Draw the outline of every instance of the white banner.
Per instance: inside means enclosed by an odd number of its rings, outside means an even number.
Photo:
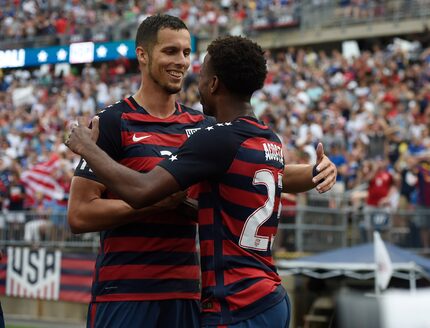
[[[94,43],[92,42],[82,42],[80,43],[74,43],[70,44],[69,57],[69,61],[71,64],[84,63],[90,63],[94,61]]]
[[[27,87],[15,88],[12,92],[12,101],[14,106],[17,106],[30,105],[37,101],[35,97],[33,96],[34,90],[33,86],[29,86]]]
[[[360,55],[360,51],[359,47],[358,42],[354,40],[349,40],[351,41],[346,41],[342,42],[342,55],[350,62],[351,62],[353,58],[358,58]]]
[[[53,251],[44,248],[36,249],[13,247],[7,247],[8,257],[6,287],[6,295],[11,296],[34,298],[50,300],[58,300],[60,287],[61,261],[61,252],[57,250]]]

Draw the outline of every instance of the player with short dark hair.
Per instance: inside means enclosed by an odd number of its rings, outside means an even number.
[[[167,327],[186,328],[199,327],[200,271],[196,249],[196,221],[172,208],[179,202],[175,199],[137,211],[121,200],[97,177],[84,160],[80,161],[73,178],[68,209],[68,219],[73,232],[100,231],[100,248],[93,277],[92,297],[87,320],[88,327]],[[136,94],[118,102],[99,113],[100,129],[98,144],[112,159],[138,172],[148,172],[161,161],[175,152],[192,133],[213,123],[201,113],[176,103],[176,93],[181,90],[184,76],[190,64],[191,41],[187,27],[180,19],[167,15],[155,15],[144,20],[139,27],[136,38],[136,54],[141,72],[142,84]]]
[[[228,38],[214,40],[208,47],[207,50],[210,55],[211,60],[211,64],[214,70],[230,92],[238,95],[242,95],[248,98],[254,91],[262,88],[267,74],[266,61],[260,47],[240,47],[235,44],[240,43],[247,43],[246,39],[230,37]]]
[[[210,45],[201,70],[199,89],[205,114],[215,115],[218,123],[199,131],[186,141],[179,151],[159,164],[150,172],[141,174],[126,168],[112,160],[91,141],[91,130],[82,126],[75,126],[66,144],[70,149],[84,157],[100,179],[114,192],[134,207],[139,208],[149,205],[176,191],[183,190],[201,180],[198,200],[202,277],[202,326],[228,325],[228,327],[287,327],[289,320],[289,302],[273,262],[271,247],[277,228],[280,210],[280,196],[283,184],[284,162],[280,140],[274,133],[255,118],[250,101],[253,92],[262,87],[266,73],[266,65],[262,48],[250,40],[240,37],[227,37],[216,40]],[[300,177],[290,179],[295,183],[290,189],[301,190],[315,184],[312,180],[312,167],[293,167],[294,174],[301,172]],[[326,177],[328,181],[332,181],[333,175],[327,172],[329,163],[325,162],[324,167],[316,178]],[[331,182],[325,181],[323,189],[331,187]],[[234,78],[235,86],[229,80]],[[97,128],[97,119],[93,122]]]
[[[169,29],[178,31],[181,30],[188,30],[188,29],[184,22],[176,17],[168,15],[159,15],[148,16],[139,26],[136,34],[135,43],[135,48],[142,47],[147,51],[151,51],[156,43],[158,42],[158,32],[163,29]]]

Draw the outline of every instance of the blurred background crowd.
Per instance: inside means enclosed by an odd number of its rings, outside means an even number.
[[[252,100],[257,116],[278,133],[284,144],[286,163],[315,163],[315,146],[322,141],[326,153],[338,168],[338,182],[328,196],[328,208],[352,206],[355,210],[370,214],[376,207],[386,211],[430,208],[430,202],[430,44],[426,38],[409,40],[393,39],[385,43],[374,43],[352,55],[344,53],[338,49],[294,47],[266,51],[268,75],[263,89],[257,92]],[[140,84],[136,61],[124,58],[114,61],[101,63],[58,67],[46,65],[30,69],[10,69],[0,71],[0,210],[8,215],[0,216],[0,226],[28,221],[28,217],[16,214],[28,209],[65,212],[71,177],[78,159],[62,144],[69,125],[78,116],[85,116],[89,119],[101,109],[135,92]],[[251,35],[257,30],[297,24],[300,10],[299,1],[290,0],[268,1],[242,1],[224,0],[219,2],[198,0],[186,1],[95,1],[16,0],[0,2],[0,43],[19,41],[39,42],[38,37],[55,37],[49,41],[58,44],[65,40],[111,40],[114,36],[114,26],[136,22],[153,13],[166,12],[181,17],[197,37],[210,37],[227,33],[244,33]],[[382,16],[390,11],[401,10],[409,1],[343,0],[331,2],[337,16],[358,19]],[[197,82],[202,56],[197,52],[194,56],[183,89],[177,98],[181,103],[200,110]],[[418,241],[422,247],[429,247],[429,222],[418,216],[412,222],[422,235]],[[330,1],[314,0],[306,2],[316,9]],[[295,195],[286,195],[285,205],[297,205]],[[364,240],[372,219],[366,218],[362,224]],[[119,36],[133,38],[135,29],[119,29],[129,34]],[[49,176],[41,174],[42,170],[49,171]],[[47,189],[52,193],[45,198]],[[416,0],[425,4],[426,0]]]
[[[30,40],[37,36],[53,36],[60,38],[71,36],[74,40],[81,39],[103,39],[108,40],[114,37],[113,27],[117,28],[119,24],[125,25],[141,20],[150,15],[160,12],[178,16],[186,23],[192,33],[197,34],[212,34],[217,29],[226,32],[232,29],[238,30],[262,27],[268,24],[287,24],[297,18],[299,1],[291,0],[270,1],[266,0],[239,1],[227,0],[218,1],[196,0],[181,1],[169,0],[141,1],[143,0],[125,1],[114,0],[104,1],[94,0],[85,2],[74,0],[63,1],[53,0],[34,0],[18,1],[2,1],[2,9],[0,13],[0,40]]]
[[[201,0],[154,0],[150,1],[136,0],[127,1],[115,0],[102,1],[98,0],[81,1],[75,0],[60,1],[56,0],[2,0],[0,12],[0,41],[33,43],[39,46],[43,43],[74,42],[88,40],[98,41],[132,37],[135,30],[129,28],[146,17],[160,12],[180,17],[187,25],[192,33],[201,37],[213,37],[219,34],[229,33],[234,34],[251,34],[257,31],[297,25],[301,19],[303,4],[307,5],[317,12],[323,8],[333,11],[338,18],[358,21],[370,17],[377,18],[398,11],[407,16],[410,11],[412,2],[426,4],[429,0],[403,0],[399,1],[379,0],[252,0],[223,0],[219,1]]]

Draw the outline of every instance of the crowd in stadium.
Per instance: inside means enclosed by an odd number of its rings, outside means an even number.
[[[315,163],[315,145],[322,140],[326,152],[338,168],[338,181],[333,191],[330,206],[349,203],[358,208],[363,206],[407,209],[417,205],[429,208],[430,200],[423,193],[430,185],[426,178],[430,171],[428,167],[419,163],[428,153],[430,142],[428,129],[430,110],[430,53],[425,44],[397,41],[383,47],[376,46],[370,51],[364,51],[358,56],[347,58],[336,50],[330,52],[299,48],[291,48],[285,51],[267,51],[267,57],[269,74],[263,89],[254,95],[253,104],[257,115],[276,130],[283,139],[287,163]],[[81,115],[91,117],[100,109],[136,91],[140,83],[135,63],[125,58],[118,61],[93,65],[67,67],[62,69],[46,66],[30,70],[13,70],[0,72],[0,86],[1,206],[4,210],[16,211],[50,207],[65,209],[68,187],[77,159],[63,144],[65,131],[72,120]],[[5,32],[11,20],[44,17],[56,27],[55,18],[78,17],[82,12],[81,22],[87,23],[97,18],[77,1],[69,1],[62,14],[57,17],[56,2],[25,1],[21,5],[27,9],[15,16],[14,9],[18,3],[8,5],[2,10],[1,29]],[[44,163],[52,158],[52,154],[59,154],[55,177],[65,192],[59,203],[48,202],[37,192],[30,199],[25,191],[29,181],[20,182],[19,177],[38,163]],[[159,1],[142,11],[141,2],[135,2],[136,9],[113,1],[108,3],[89,2],[98,15],[109,17],[113,13],[124,15],[126,11],[151,13],[164,6],[182,17],[193,30],[198,20],[192,18],[193,12],[200,14],[199,6],[206,6],[204,12],[208,14],[212,2],[201,1],[185,2],[178,7],[176,2]],[[200,60],[198,54],[193,61],[182,92],[178,101],[195,108],[200,108],[197,82]],[[241,16],[239,8],[244,8],[243,3],[227,1],[219,2],[226,12]],[[246,5],[259,11],[266,8],[262,0]],[[381,184],[378,179],[385,171],[390,178]],[[278,5],[290,8],[294,2],[279,1]],[[17,29],[10,29],[12,34],[4,33],[0,35],[13,37]],[[353,6],[356,2],[340,3],[341,7]]]
[[[52,0],[44,1],[27,0],[23,1],[6,1],[5,5],[0,11],[0,40],[30,40],[36,36],[55,36],[59,38],[65,35],[73,36],[87,40],[102,39],[109,40],[112,36],[112,27],[142,21],[145,17],[160,12],[180,17],[187,25],[192,33],[212,36],[217,33],[236,32],[248,31],[250,28],[267,27],[278,24],[282,25],[294,22],[292,16],[296,17],[298,8],[298,1],[269,1],[265,0],[243,1],[224,0],[219,2],[198,0],[186,1],[161,0],[153,1],[79,1],[71,0],[64,3],[60,1]]]
[[[63,37],[69,37],[75,41],[91,40],[96,41],[113,39],[114,27],[127,33],[129,24],[140,22],[146,17],[155,13],[161,12],[180,17],[187,25],[192,33],[201,36],[212,37],[216,35],[230,33],[237,34],[244,33],[249,34],[256,30],[284,26],[295,25],[299,24],[299,15],[302,2],[294,0],[284,0],[272,1],[264,0],[242,1],[227,0],[217,1],[196,0],[186,1],[165,0],[147,1],[80,1],[70,0],[64,3],[56,0],[26,0],[22,1],[3,1],[0,13],[0,41],[27,41],[32,40],[36,37],[53,37],[55,42],[61,41]],[[384,0],[375,1],[361,0],[344,0],[338,1],[314,0],[307,3],[316,7],[329,4],[335,5],[336,16],[357,19],[382,16],[387,12],[399,10],[406,13],[408,9],[407,2],[391,2]]]
[[[389,197],[376,195],[378,199],[367,204],[374,206],[403,207],[416,204],[426,205],[420,198],[419,180],[413,161],[430,149],[429,123],[430,113],[430,56],[428,50],[417,47],[406,50],[399,44],[393,44],[384,49],[375,48],[349,60],[336,50],[330,53],[291,48],[286,51],[267,53],[269,73],[264,88],[253,96],[253,104],[257,115],[280,134],[284,143],[287,163],[315,162],[315,144],[322,140],[326,151],[338,167],[338,181],[334,192],[342,193],[368,184],[372,171],[379,167],[388,172],[392,178]],[[139,78],[132,63],[125,59],[117,62],[104,63],[99,66],[87,65],[80,69],[73,67],[68,71],[55,71],[53,67],[37,69],[32,71],[14,70],[2,73],[0,88],[0,122],[2,208],[20,210],[28,205],[23,191],[21,197],[14,194],[17,177],[37,163],[48,161],[53,153],[60,154],[58,176],[66,189],[77,160],[63,145],[64,135],[70,121],[81,115],[91,117],[100,109],[136,91],[139,84]],[[199,62],[195,59],[178,100],[189,106],[200,108],[196,82]],[[32,209],[42,206],[34,196],[29,205]]]
[[[24,0],[22,1],[3,1],[0,13],[0,40],[14,41],[31,40],[35,37],[52,36],[57,42],[65,36],[71,36],[74,41],[88,40],[99,41],[112,39],[114,31],[113,26],[117,30],[122,30],[127,33],[129,24],[135,24],[150,15],[161,12],[180,17],[187,25],[192,33],[200,36],[213,37],[214,35],[230,33],[235,34],[244,33],[249,34],[256,30],[285,26],[295,26],[299,24],[301,7],[305,2],[294,0],[254,0],[250,1],[236,0],[209,1],[203,0],[176,1],[172,0],[138,1],[83,1],[69,0],[64,3],[57,0]],[[367,19],[371,17],[381,17],[388,13],[401,12],[406,16],[411,6],[410,1],[366,0],[313,0],[305,3],[314,6],[317,12],[321,6],[332,5],[326,10],[335,11],[337,17],[352,19]]]

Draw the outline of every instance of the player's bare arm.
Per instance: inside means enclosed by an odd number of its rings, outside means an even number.
[[[73,233],[95,232],[114,228],[129,223],[140,220],[147,215],[152,215],[175,208],[185,200],[185,192],[177,193],[154,205],[140,210],[135,210],[125,202],[119,199],[106,199],[101,197],[106,190],[106,186],[98,182],[77,176],[72,179],[68,208],[68,222]]]
[[[336,182],[337,170],[336,166],[334,164],[324,153],[323,145],[320,142],[317,147],[317,157],[316,170],[317,174],[313,177],[313,165],[301,164],[294,164],[286,165],[285,168],[283,178],[283,192],[294,193],[304,192],[315,188],[319,193],[323,193],[331,189]]]
[[[108,154],[98,147],[91,137],[91,130],[83,124],[73,126],[69,137],[65,144],[74,152],[82,156],[104,185],[111,191],[124,200],[134,208],[142,208],[157,202],[181,189],[174,177],[164,169],[160,167],[156,167],[146,174],[139,173],[120,164],[111,159]],[[93,127],[98,127],[98,118],[93,118]]]
[[[105,186],[97,181],[78,176],[72,178],[67,214],[69,225],[73,233],[97,232],[109,229],[113,229],[119,226],[140,220],[148,216],[152,216],[168,210],[172,210],[182,203],[186,197],[186,192],[180,192],[170,196],[156,204],[139,210],[134,209],[128,204],[122,200],[118,199],[107,199],[102,196],[108,190]],[[99,133],[99,127],[97,123],[91,130],[91,138],[95,143],[98,139]]]

